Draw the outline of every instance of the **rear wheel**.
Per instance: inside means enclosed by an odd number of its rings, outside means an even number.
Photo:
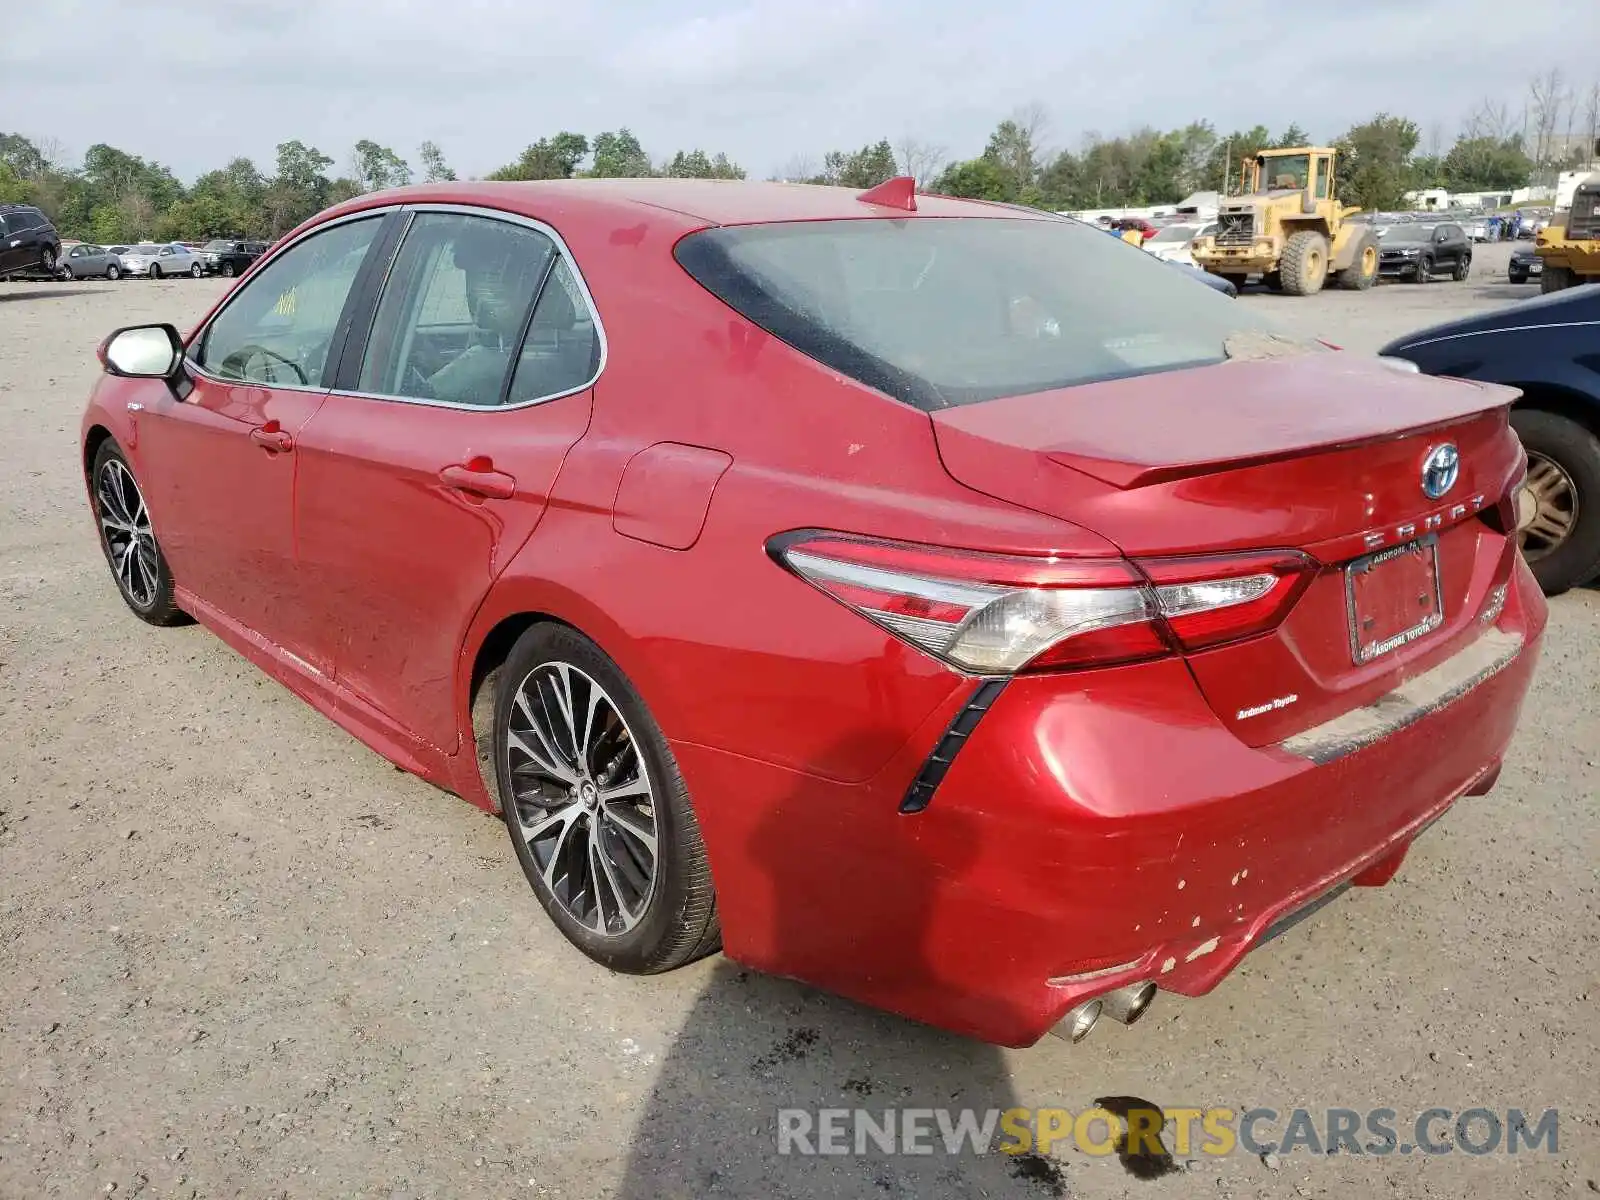
[[[1542,589],[1551,596],[1600,576],[1600,438],[1569,417],[1535,408],[1518,408],[1511,413],[1511,423],[1528,454],[1528,488],[1537,504],[1532,521],[1521,533],[1522,553]]]
[[[46,246],[42,252],[40,263],[41,270],[48,275],[54,275],[56,267],[56,254],[53,248]]]
[[[1369,290],[1377,280],[1379,271],[1379,251],[1377,239],[1369,233],[1362,236],[1350,266],[1339,272],[1337,281],[1339,288],[1347,290]]]
[[[1304,230],[1291,235],[1286,244],[1280,264],[1284,292],[1297,296],[1313,295],[1321,291],[1326,281],[1328,266],[1328,242],[1319,232]]]
[[[71,267],[67,265],[62,265],[59,269],[59,277],[65,281],[69,281],[73,279],[74,275]]]
[[[202,278],[204,271],[202,266],[197,262],[191,265],[189,273],[191,277],[197,279]]]
[[[1541,293],[1550,293],[1562,290],[1573,285],[1573,273],[1570,268],[1551,266],[1546,266],[1542,274],[1541,283]]]
[[[1525,284],[1529,278],[1528,272],[1518,272],[1513,270],[1508,273],[1509,282],[1513,284]]]
[[[162,626],[186,623],[188,618],[175,604],[172,576],[156,538],[142,492],[120,447],[108,438],[98,449],[91,468],[92,503],[99,527],[102,547],[122,598],[135,615],[150,624]]]
[[[1452,274],[1453,281],[1461,282],[1466,281],[1470,275],[1471,261],[1471,254],[1464,254],[1458,260]]]
[[[494,733],[497,790],[514,849],[530,883],[553,922],[569,940],[592,959],[612,969],[634,973],[666,972],[719,947],[720,925],[708,862],[696,819],[672,752],[643,702],[622,672],[592,641],[564,625],[537,624],[521,636],[497,676]]]

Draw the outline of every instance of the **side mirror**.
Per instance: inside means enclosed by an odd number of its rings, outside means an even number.
[[[181,337],[175,327],[169,324],[126,327],[115,331],[100,345],[97,355],[106,373],[117,377],[170,379],[175,377],[183,360],[184,348]]]

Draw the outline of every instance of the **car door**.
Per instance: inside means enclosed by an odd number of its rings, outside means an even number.
[[[21,270],[30,263],[25,231],[24,217],[19,211],[0,215],[0,274]]]
[[[136,467],[177,584],[228,620],[281,647],[318,669],[329,660],[319,648],[316,618],[299,601],[293,514],[297,435],[322,402],[346,335],[357,279],[387,216],[376,212],[325,225],[289,245],[248,286],[235,290],[188,345],[192,391],[154,396],[136,416]]]
[[[300,436],[297,517],[306,599],[336,628],[335,669],[339,684],[377,709],[413,738],[449,754],[459,746],[453,700],[457,659],[470,621],[491,585],[541,518],[561,463],[588,426],[593,382],[600,370],[602,337],[591,299],[553,229],[533,221],[451,206],[419,206],[409,211],[403,239],[390,267],[365,346],[350,346],[335,388]]]

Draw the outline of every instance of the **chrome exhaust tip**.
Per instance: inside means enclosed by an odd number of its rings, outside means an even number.
[[[1129,1027],[1139,1020],[1149,1008],[1157,993],[1157,985],[1150,981],[1143,981],[1107,993],[1101,998],[1103,1015],[1110,1017]]]
[[[1081,1042],[1095,1026],[1103,1011],[1103,1000],[1097,997],[1081,1004],[1071,1010],[1051,1029],[1051,1033],[1073,1044]]]

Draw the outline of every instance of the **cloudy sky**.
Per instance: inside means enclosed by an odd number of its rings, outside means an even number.
[[[1321,140],[1380,110],[1404,114],[1449,138],[1485,96],[1506,102],[1519,125],[1530,78],[1557,66],[1581,93],[1600,81],[1600,4],[1593,0],[1345,0],[1326,7],[1267,0],[1184,2],[869,0],[321,0],[24,0],[0,20],[0,129],[57,140],[70,160],[99,140],[166,164],[187,180],[241,152],[270,168],[275,143],[298,137],[346,165],[354,141],[369,136],[415,162],[418,142],[434,139],[463,176],[491,171],[543,134],[568,128],[589,134],[627,124],[655,157],[694,146],[723,151],[760,177],[796,158],[908,135],[943,146],[952,158],[975,155],[998,118],[1035,101],[1047,112],[1046,144],[1076,148],[1089,130],[1111,134],[1208,118],[1220,128],[1298,123]],[[1292,13],[1306,20],[1300,37],[1279,36]]]

